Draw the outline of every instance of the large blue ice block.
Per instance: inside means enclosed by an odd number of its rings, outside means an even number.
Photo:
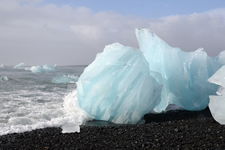
[[[85,69],[83,73],[80,77],[77,83],[77,87],[78,101],[81,108],[85,110],[88,114],[98,120],[102,120],[109,121],[116,123],[130,124],[134,124],[138,123],[145,114],[151,111],[154,107],[158,105],[160,101],[160,96],[162,87],[149,73],[149,69],[148,64],[140,50],[137,50],[130,47],[126,47],[120,44],[117,43],[106,46],[103,52],[97,55],[96,59]]]
[[[161,95],[161,102],[154,110],[158,112],[164,111],[169,104],[175,104],[187,110],[195,111],[197,110],[201,110],[207,107],[209,102],[209,95],[215,94],[218,86],[208,83],[207,79],[220,68],[224,60],[221,58],[223,54],[221,54],[217,57],[213,58],[208,57],[205,51],[201,48],[193,52],[185,52],[177,48],[171,47],[154,33],[148,29],[136,29],[136,34],[139,44],[140,48],[149,64],[149,70],[151,71],[151,75],[161,84],[163,84],[163,87]]]

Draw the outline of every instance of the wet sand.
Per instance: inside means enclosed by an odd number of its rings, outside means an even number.
[[[180,111],[171,111],[159,114],[146,114],[144,117],[147,123],[139,125],[106,125],[96,126],[94,125],[81,127],[80,133],[71,133],[61,134],[61,128],[46,128],[23,133],[0,136],[0,149],[201,149],[205,148],[214,149],[225,149],[225,126],[218,123],[213,119],[208,108],[200,112]]]

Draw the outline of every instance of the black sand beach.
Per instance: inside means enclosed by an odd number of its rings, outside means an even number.
[[[130,125],[108,126],[87,126],[81,127],[81,133],[73,133],[61,134],[61,128],[48,128],[17,134],[12,134],[0,136],[0,149],[66,149],[201,149],[205,148],[214,149],[225,149],[225,126],[218,123],[213,119],[208,108],[200,112],[178,111],[172,111],[160,114],[146,114],[144,117],[147,123],[140,125]]]

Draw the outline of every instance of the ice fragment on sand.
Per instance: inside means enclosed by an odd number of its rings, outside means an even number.
[[[158,105],[160,101],[160,95],[162,86],[158,84],[156,80],[149,74],[149,68],[147,62],[140,51],[132,48],[124,46],[118,43],[116,43],[106,46],[103,52],[97,55],[96,59],[85,69],[83,73],[80,77],[77,83],[78,100],[80,107],[86,111],[89,115],[93,117],[97,120],[101,120],[110,121],[115,123],[134,124],[138,123],[145,114],[151,111],[154,107]]]
[[[210,82],[219,85],[220,87],[218,88],[217,95],[211,95],[209,96],[210,100],[209,104],[209,108],[211,112],[211,113],[215,120],[221,124],[225,124],[225,66],[222,66],[214,75],[207,80]]]

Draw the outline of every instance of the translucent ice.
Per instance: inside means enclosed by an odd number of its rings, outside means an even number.
[[[216,84],[220,86],[217,92],[217,96],[213,95],[209,96],[210,100],[209,104],[209,108],[211,112],[211,113],[215,120],[221,124],[225,124],[225,66],[222,66],[213,76],[208,79],[209,82]]]
[[[0,69],[4,68],[3,64],[1,64],[0,67]]]
[[[43,65],[43,67],[37,66],[33,66],[29,69],[34,73],[42,73],[51,72],[55,71],[55,65],[51,66],[53,65]]]
[[[52,79],[52,82],[55,83],[74,83],[78,81],[78,77],[73,75],[68,75],[70,74],[66,75],[58,75]]]
[[[45,72],[51,72],[55,71],[56,64],[54,65],[45,65],[47,64],[43,65],[43,68]]]
[[[105,47],[104,51],[96,56],[96,59],[85,69],[83,73],[80,77],[77,83],[77,92],[78,100],[80,107],[86,111],[90,116],[98,120],[102,120],[109,121],[116,123],[124,123],[135,124],[139,122],[143,116],[145,114],[151,111],[154,107],[158,105],[160,101],[160,95],[162,87],[149,73],[149,69],[148,64],[142,54],[140,50],[137,50],[130,47],[126,47],[118,43],[114,43]]]
[[[204,110],[209,105],[209,95],[215,95],[219,85],[212,84],[207,81],[222,65],[225,65],[225,52],[221,52],[217,57],[212,58],[207,56],[206,52],[201,48],[193,52],[184,52],[178,48],[174,48],[170,46],[161,39],[154,33],[147,29],[136,29],[136,35],[140,46],[140,50],[135,50],[129,47],[125,47],[117,43],[105,47],[103,53],[98,54],[94,62],[87,67],[77,82],[78,96],[78,100],[80,107],[86,111],[89,115],[98,120],[102,120],[111,121],[117,123],[137,123],[145,113],[150,112],[154,107],[154,111],[159,112],[165,111],[168,106],[175,105],[181,108],[192,111]],[[220,90],[221,93],[225,93],[224,91]]]
[[[24,63],[21,63],[15,66],[14,65],[14,69],[23,69],[25,65]]]
[[[177,48],[171,47],[161,39],[154,33],[147,29],[136,29],[136,34],[139,44],[140,48],[149,64],[149,69],[153,77],[161,84],[163,84],[163,87],[161,95],[161,102],[154,110],[158,112],[164,111],[169,104],[175,104],[187,110],[195,111],[196,110],[201,110],[207,107],[209,102],[209,95],[216,94],[217,86],[207,82],[208,78],[219,69],[224,62],[223,61],[224,54],[221,53],[218,57],[212,58],[208,57],[205,51],[201,48],[193,52],[185,52]]]
[[[30,68],[31,72],[36,73],[43,73],[44,71],[44,69],[42,67],[38,66],[33,66]]]

